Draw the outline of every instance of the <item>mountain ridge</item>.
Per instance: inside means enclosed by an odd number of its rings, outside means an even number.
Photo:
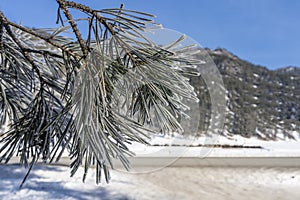
[[[220,134],[229,135],[240,135],[244,137],[250,137],[255,136],[261,139],[270,140],[283,139],[287,138],[291,139],[295,139],[299,137],[300,128],[300,103],[296,101],[300,99],[300,91],[297,87],[300,83],[300,67],[290,66],[272,70],[263,66],[252,64],[251,62],[241,59],[224,48],[220,48],[213,50],[205,48],[205,50],[211,58],[221,73],[226,91],[226,105],[225,122],[224,131]],[[200,116],[199,129],[200,133],[206,132],[209,125],[210,110],[210,105],[209,94],[205,85],[201,77],[195,77],[191,79],[191,84],[194,86],[200,100],[202,100],[199,105],[200,109]]]

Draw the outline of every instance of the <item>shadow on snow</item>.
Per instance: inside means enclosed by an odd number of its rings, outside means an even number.
[[[33,197],[39,197],[47,199],[78,199],[83,200],[94,199],[109,200],[107,199],[126,200],[130,199],[124,195],[114,192],[110,191],[105,188],[101,186],[94,186],[90,187],[86,184],[80,182],[82,180],[76,180],[80,183],[74,183],[73,179],[71,183],[66,180],[59,181],[61,180],[58,178],[66,178],[64,177],[57,177],[58,180],[54,181],[49,178],[50,177],[38,175],[37,171],[41,170],[45,173],[57,173],[57,176],[61,175],[65,175],[64,170],[60,167],[41,165],[36,165],[31,172],[27,180],[21,190],[19,187],[27,171],[23,166],[17,165],[0,165],[0,199],[6,199],[5,196],[14,194],[16,198],[24,196],[29,198],[31,193]],[[79,189],[78,185],[83,186]],[[72,185],[75,186],[72,189]]]

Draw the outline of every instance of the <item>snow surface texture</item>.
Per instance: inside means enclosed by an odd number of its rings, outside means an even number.
[[[54,200],[58,199],[75,200],[79,199],[86,200],[94,199],[115,200],[123,200],[136,199],[141,200],[160,199],[169,200],[167,199],[208,200],[224,200],[228,199],[235,200],[253,200],[261,199],[268,200],[279,199],[283,200],[298,199],[300,195],[300,169],[292,168],[220,168],[216,167],[192,168],[176,168],[172,167],[163,169],[152,173],[138,174],[134,174],[112,171],[112,182],[109,184],[102,184],[97,186],[94,182],[94,169],[91,169],[85,184],[81,182],[82,169],[72,178],[69,177],[69,168],[62,166],[49,166],[37,165],[22,189],[20,191],[18,187],[26,171],[18,165],[0,165],[0,199],[13,200],[25,199],[38,200],[43,200],[47,199]]]
[[[110,184],[104,184],[96,185],[94,178],[95,173],[94,169],[90,169],[86,183],[82,183],[82,179],[83,169],[81,168],[75,176],[70,178],[70,168],[62,166],[51,166],[39,165],[35,166],[32,172],[22,190],[18,189],[21,182],[27,170],[18,165],[0,165],[0,199],[28,199],[32,200],[47,199],[65,199],[70,200],[81,199],[85,200],[94,199],[114,199],[118,200],[135,199],[143,200],[158,199],[192,199],[202,200],[211,199],[222,200],[231,199],[235,200],[262,199],[268,200],[279,199],[298,199],[300,195],[300,167],[294,168],[222,167],[164,167],[154,170],[149,166],[143,170],[138,170],[144,172],[139,174],[120,171],[112,171],[112,180]],[[236,136],[230,138],[221,136],[214,138],[203,137],[201,138],[187,138],[176,134],[174,137],[166,136],[158,136],[151,139],[150,143],[157,146],[146,146],[135,144],[129,148],[136,152],[137,156],[146,157],[150,156],[167,157],[219,157],[253,157],[257,156],[274,157],[278,156],[293,157],[300,157],[300,140],[296,141],[263,141],[253,138],[248,139]],[[196,146],[200,144],[212,144],[254,146],[261,146],[261,149],[225,148],[186,147],[192,145]],[[171,147],[168,145],[182,145]]]

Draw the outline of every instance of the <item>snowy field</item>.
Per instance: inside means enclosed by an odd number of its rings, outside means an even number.
[[[155,136],[150,142],[152,146],[148,146],[137,144],[132,145],[130,149],[134,151],[137,156],[148,157],[195,157],[199,158],[210,157],[254,157],[258,156],[265,157],[300,157],[300,137],[295,140],[288,140],[266,141],[255,138],[245,138],[237,135],[232,137],[217,136],[213,137],[186,137],[179,135],[175,135],[175,137],[167,136]],[[249,148],[225,148],[213,147],[213,145],[220,145],[232,147],[236,146],[245,147]],[[250,148],[252,147],[261,147],[259,148]]]
[[[132,171],[141,173],[127,172],[120,170],[111,171],[112,180],[110,184],[103,183],[99,185],[95,185],[94,174],[94,169],[90,169],[86,182],[82,183],[82,169],[73,177],[69,178],[70,170],[65,166],[51,166],[39,165],[35,166],[23,188],[19,190],[19,186],[27,170],[15,164],[0,165],[0,199],[28,199],[32,200],[45,199],[81,199],[85,200],[94,199],[115,199],[119,200],[134,199],[142,200],[153,199],[164,199],[211,200],[242,200],[261,199],[268,200],[279,199],[284,200],[299,199],[300,193],[300,141],[263,141],[253,138],[247,139],[237,136],[229,139],[224,137],[210,138],[185,138],[178,135],[174,137],[154,137],[150,144],[157,146],[146,146],[135,144],[130,148],[136,153],[138,158],[159,158],[161,163],[156,160],[145,165],[137,164]],[[220,162],[212,162],[209,167],[197,164],[188,166],[181,164],[165,167],[170,163],[162,161],[180,158],[188,158],[187,164],[206,159],[232,159],[229,165],[220,165]],[[256,166],[247,160],[249,165],[237,165],[233,164],[235,158],[253,159],[259,157],[266,165]],[[250,147],[261,147],[259,148],[226,148],[206,147],[200,146],[214,144]],[[283,167],[287,160],[294,167]],[[271,160],[265,161],[271,158],[275,158],[280,160],[275,162]],[[286,158],[281,161],[282,157]]]
[[[284,200],[299,199],[300,193],[300,168],[221,168],[217,167],[191,168],[172,167],[166,168],[150,173],[136,174],[117,171],[112,171],[112,180],[110,184],[101,184],[97,186],[94,182],[94,170],[91,170],[85,183],[81,182],[82,170],[72,178],[69,177],[69,168],[62,166],[36,166],[33,172],[21,191],[18,187],[26,171],[18,165],[10,165],[6,166],[0,165],[0,199],[29,199],[33,200],[58,199],[65,199],[70,200],[81,199],[85,200],[94,199],[103,199],[107,200],[112,199],[120,200],[133,199],[143,200],[158,199],[170,199],[220,200],[228,199],[235,200],[254,200],[261,199],[268,200],[279,199]]]

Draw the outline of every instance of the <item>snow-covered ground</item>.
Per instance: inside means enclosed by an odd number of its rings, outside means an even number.
[[[224,137],[226,136],[202,137],[186,137],[179,135],[173,136],[154,136],[150,142],[152,146],[147,146],[138,144],[134,144],[130,147],[136,154],[138,156],[149,157],[147,156],[160,157],[218,157],[250,157],[254,156],[267,157],[300,157],[300,139],[296,140],[288,140],[266,141],[255,138],[245,138],[240,136]],[[215,147],[219,145],[233,147],[249,147],[247,148],[225,148]]]
[[[261,199],[268,200],[279,199],[283,200],[298,199],[300,195],[300,168],[222,168],[216,167],[192,168],[172,167],[166,168],[150,173],[136,174],[126,173],[118,171],[112,171],[112,180],[110,184],[103,183],[97,186],[94,182],[94,169],[91,170],[85,183],[80,182],[83,169],[71,179],[69,176],[69,168],[61,166],[46,166],[40,165],[36,166],[23,188],[19,191],[18,187],[26,171],[18,165],[0,165],[0,199],[11,200],[28,199],[32,200],[59,199],[73,200],[81,199],[86,200],[93,199],[117,200],[136,199],[141,200],[160,199],[169,200],[167,199],[208,200],[224,200],[228,199],[235,200],[254,200]]]
[[[70,171],[68,167],[62,166],[51,166],[39,165],[35,166],[23,189],[19,190],[18,188],[27,170],[17,165],[0,165],[0,199],[105,199],[199,199],[203,200],[210,199],[237,199],[241,200],[256,199],[298,199],[300,195],[300,167],[281,167],[269,165],[266,167],[251,167],[217,166],[205,167],[201,166],[189,167],[166,167],[163,162],[160,167],[154,166],[140,167],[137,173],[129,173],[122,170],[112,171],[112,180],[110,184],[104,183],[96,186],[94,179],[95,170],[91,169],[85,183],[81,182],[83,171],[82,167],[74,177],[69,177]],[[262,141],[255,138],[248,139],[236,136],[230,138],[222,136],[212,137],[188,138],[178,135],[173,136],[155,136],[150,142],[152,146],[134,144],[130,147],[138,157],[149,157],[168,158],[187,157],[191,159],[203,158],[258,157],[300,157],[300,140],[294,141]],[[211,147],[208,145],[222,145],[252,147],[262,147],[260,148],[229,148]]]

